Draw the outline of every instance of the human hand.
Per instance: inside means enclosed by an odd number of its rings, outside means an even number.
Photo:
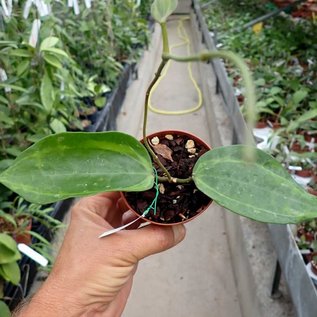
[[[168,249],[179,243],[185,237],[185,229],[183,225],[168,227],[151,225],[135,230],[139,226],[138,222],[127,229],[102,239],[98,239],[99,235],[106,230],[118,227],[132,220],[134,216],[124,207],[118,193],[107,193],[81,199],[72,209],[71,221],[62,246],[52,271],[47,280],[39,291],[18,316],[46,317],[109,316],[113,317],[120,316],[125,306],[131,289],[133,277],[138,261],[148,256]]]

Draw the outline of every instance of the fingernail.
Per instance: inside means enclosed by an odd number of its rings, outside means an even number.
[[[178,243],[184,239],[186,230],[184,225],[175,225],[177,226],[172,226],[172,230],[173,229],[175,243]]]

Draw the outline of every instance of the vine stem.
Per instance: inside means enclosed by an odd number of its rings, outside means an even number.
[[[163,54],[168,54],[170,53],[168,37],[167,27],[166,22],[162,22],[164,23],[160,23],[162,35],[163,49]]]
[[[245,132],[246,141],[247,145],[252,145],[253,141],[252,134],[247,131],[249,129],[251,132],[254,125],[256,117],[256,112],[255,108],[256,100],[255,87],[253,82],[251,73],[248,67],[242,58],[230,51],[210,51],[202,52],[198,54],[189,56],[176,56],[169,53],[168,39],[167,35],[166,24],[162,23],[161,25],[163,37],[163,50],[162,59],[155,75],[146,92],[144,107],[143,132],[143,138],[144,144],[152,158],[158,165],[166,176],[157,178],[162,182],[179,183],[179,184],[192,182],[192,177],[184,179],[173,178],[161,162],[152,149],[148,141],[146,132],[147,128],[147,121],[149,105],[149,100],[150,94],[154,86],[159,79],[165,66],[169,60],[173,60],[177,62],[190,62],[197,61],[204,62],[216,58],[222,58],[228,60],[238,67],[241,73],[241,77],[243,78],[246,89],[246,101],[247,123],[247,128]],[[247,147],[248,151],[245,152],[245,159],[250,162],[254,161],[254,152],[253,147]]]
[[[152,149],[147,139],[147,132],[146,134],[147,126],[147,121],[149,105],[149,98],[152,90],[154,86],[159,79],[161,75],[164,68],[168,61],[168,59],[164,58],[164,54],[169,54],[170,50],[169,49],[168,34],[167,30],[166,22],[160,23],[162,33],[163,51],[162,59],[153,79],[150,84],[146,91],[144,107],[143,130],[143,138],[144,144],[152,158],[154,162],[156,162],[166,176],[158,177],[159,182],[166,182],[182,184],[188,183],[192,182],[192,176],[185,179],[181,179],[172,177],[168,171],[161,162],[157,156]]]
[[[143,141],[145,146],[155,162],[156,162],[166,176],[169,182],[173,182],[173,178],[161,162],[157,156],[152,149],[148,141],[146,132],[147,128],[147,122],[149,103],[149,99],[151,91],[153,87],[158,80],[168,60],[162,59],[157,71],[146,92],[144,107],[143,131]]]

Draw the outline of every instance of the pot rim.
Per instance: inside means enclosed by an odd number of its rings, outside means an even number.
[[[184,224],[193,220],[204,212],[212,204],[213,200],[213,199],[210,198],[210,200],[208,204],[204,206],[203,206],[197,210],[197,214],[190,218],[179,222],[171,223],[163,223],[154,221],[142,216],[133,209],[128,202],[124,195],[124,191],[123,193],[121,190],[120,195],[124,202],[127,207],[132,211],[141,219],[145,221],[156,225],[165,226],[173,226],[181,224]],[[151,138],[160,135],[165,134],[163,135],[170,134],[177,134],[189,136],[191,138],[196,142],[196,141],[201,144],[209,150],[213,149],[206,143],[201,139],[195,135],[189,132],[180,130],[175,130],[169,129],[171,130],[164,130],[152,133],[148,135],[147,134],[147,138]],[[139,141],[142,142],[143,138]]]

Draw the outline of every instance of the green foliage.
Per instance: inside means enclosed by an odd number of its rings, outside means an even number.
[[[310,120],[311,120],[317,117],[317,108],[315,108],[310,110],[309,110],[300,115],[289,123],[290,124],[286,127],[286,131],[288,132],[295,131],[301,127],[303,127],[303,123],[304,124]]]
[[[19,156],[11,167],[1,174],[0,181],[8,187],[30,201],[43,204],[67,198],[94,194],[104,191],[122,190],[129,191],[139,191],[151,188],[154,180],[151,161],[149,155],[145,149],[137,140],[130,136],[119,132],[105,132],[103,133],[63,133],[47,137],[32,146]]]
[[[42,80],[40,88],[40,95],[43,107],[48,114],[50,114],[53,108],[54,101],[55,97],[53,87],[52,82],[50,78],[47,73],[45,73]]]
[[[45,208],[40,205],[36,204],[30,204],[25,201],[22,197],[17,197],[13,202],[0,202],[0,217],[4,222],[8,224],[6,227],[2,228],[2,231],[12,236],[24,235],[26,233],[33,235],[33,231],[30,231],[30,223],[34,221],[47,227],[53,232],[62,226],[61,222],[57,220],[50,216],[50,214],[54,209],[51,207],[47,207]],[[47,240],[37,237],[41,242],[48,244]]]
[[[3,114],[0,119],[0,128],[3,134],[0,150],[0,159],[10,159],[15,156],[7,150],[18,145],[22,150],[32,143],[30,139],[34,134],[46,135],[53,132],[51,125],[54,120],[58,120],[64,127],[73,121],[79,104],[78,99],[78,95],[71,91],[74,80],[71,76],[68,68],[72,63],[67,56],[66,52],[59,48],[53,47],[59,43],[55,37],[47,37],[40,43],[39,48],[34,48],[26,44],[21,44],[17,41],[16,47],[4,48],[5,54],[1,56],[4,63],[3,69],[7,72],[8,81],[3,82],[2,89],[3,94],[0,100],[0,107]],[[64,91],[59,90],[62,85],[64,87]],[[6,62],[10,59],[10,63]]]
[[[219,204],[236,213],[255,220],[271,223],[296,223],[310,218],[317,217],[317,210],[316,208],[317,198],[307,193],[302,187],[297,184],[279,162],[269,155],[258,149],[255,153],[256,157],[254,162],[246,162],[243,158],[245,146],[238,145],[213,149],[202,156],[197,162],[193,171],[193,177],[196,185],[200,190],[213,199]]]
[[[262,31],[258,33],[253,32],[252,28],[243,28],[246,24],[254,19],[271,11],[271,7],[265,6],[254,0],[245,2],[239,2],[231,0],[217,1],[204,7],[204,15],[211,30],[217,30],[217,41],[223,48],[231,50],[244,57],[253,71],[258,87],[258,92],[260,105],[259,109],[262,117],[272,120],[281,121],[282,125],[287,125],[289,120],[309,109],[309,103],[317,98],[317,88],[315,84],[317,71],[314,61],[317,47],[315,41],[317,28],[310,20],[293,20],[289,17],[281,15],[264,21]],[[237,73],[233,68],[227,67],[230,77],[237,78]],[[239,86],[239,82],[235,81],[234,85]],[[202,0],[202,4],[209,1]]]
[[[104,83],[111,88],[115,86],[123,67],[123,63],[130,63],[136,61],[140,54],[140,48],[147,44],[148,32],[147,22],[139,7],[136,7],[135,2],[131,1],[122,0],[115,3],[102,1],[98,1],[92,2],[92,9],[86,9],[82,3],[79,16],[70,15],[66,4],[58,3],[54,3],[55,21],[54,28],[61,39],[70,55],[76,62],[82,73],[85,73],[89,78],[94,77],[98,84]],[[146,5],[150,1],[142,1],[142,5]]]

